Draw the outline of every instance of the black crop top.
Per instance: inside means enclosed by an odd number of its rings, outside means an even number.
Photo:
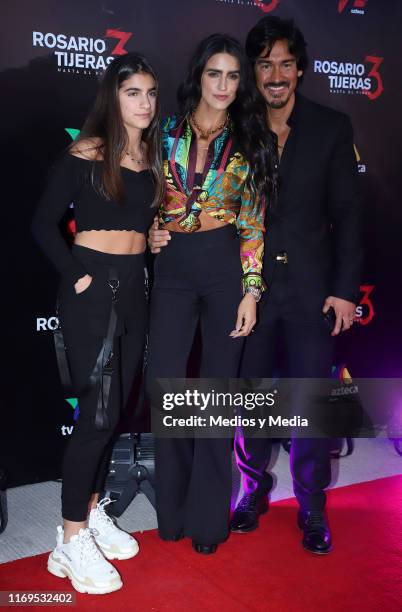
[[[46,189],[40,201],[32,223],[32,232],[43,250],[62,275],[74,283],[86,273],[79,261],[74,258],[59,229],[59,223],[67,209],[73,204],[77,232],[92,230],[134,230],[144,234],[151,225],[156,210],[151,207],[155,192],[155,187],[150,170],[136,172],[121,166],[122,177],[125,190],[125,201],[121,204],[108,200],[100,195],[91,183],[91,171],[94,166],[95,185],[100,178],[102,169],[102,161],[91,161],[67,153],[54,167]]]

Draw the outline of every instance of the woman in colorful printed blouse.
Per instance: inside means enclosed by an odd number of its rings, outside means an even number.
[[[256,321],[256,306],[264,288],[261,272],[262,267],[264,220],[266,200],[274,185],[275,150],[255,88],[246,58],[238,41],[227,35],[214,34],[201,42],[190,62],[186,78],[179,90],[180,114],[166,119],[162,132],[166,195],[159,212],[159,227],[169,230],[171,240],[156,258],[154,284],[152,293],[148,380],[155,410],[156,378],[185,378],[190,353],[198,325],[200,325],[202,348],[200,378],[235,378],[237,374],[244,338],[251,332]],[[174,438],[158,437],[156,441],[156,477],[158,528],[162,539],[175,541],[185,536],[192,538],[194,550],[206,554],[215,552],[218,544],[227,539],[231,489],[231,440],[212,438]]]

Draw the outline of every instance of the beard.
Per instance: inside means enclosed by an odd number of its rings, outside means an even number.
[[[284,108],[287,104],[290,98],[290,96],[288,96],[288,97],[284,99],[280,99],[266,100],[267,105],[271,108],[276,109]]]
[[[292,92],[289,91],[291,85],[287,82],[273,83],[269,82],[264,85],[264,97],[268,106],[271,108],[278,109],[285,107],[289,100],[291,96]],[[285,87],[288,91],[281,94],[277,97],[275,97],[275,93],[269,90],[270,87]],[[269,97],[266,97],[268,93]],[[287,93],[287,95],[284,94]]]

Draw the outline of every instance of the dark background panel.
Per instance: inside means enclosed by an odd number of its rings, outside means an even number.
[[[140,50],[153,62],[159,75],[164,114],[175,111],[175,93],[190,55],[199,39],[215,31],[230,32],[243,41],[247,32],[265,13],[295,18],[308,42],[310,65],[301,88],[304,93],[319,102],[348,113],[352,119],[362,172],[360,173],[366,255],[363,285],[374,286],[370,298],[375,315],[368,323],[369,307],[361,304],[361,322],[338,342],[337,364],[346,364],[354,376],[400,376],[401,370],[401,209],[399,201],[402,188],[400,130],[402,42],[400,36],[402,9],[398,0],[368,0],[361,14],[353,13],[355,2],[350,0],[340,14],[338,0],[285,0],[254,3],[250,0],[94,0],[62,2],[58,0],[3,0],[0,9],[0,90],[2,197],[3,292],[6,313],[3,356],[5,363],[0,432],[0,465],[6,468],[13,485],[59,477],[62,450],[73,422],[73,410],[61,394],[53,351],[51,330],[58,277],[31,239],[29,227],[34,208],[45,183],[49,165],[72,140],[65,128],[79,129],[94,99],[101,71],[70,67],[58,69],[55,49],[33,46],[33,31],[99,39],[105,48],[103,60],[112,55],[118,39],[105,36],[109,29],[132,33],[125,46],[126,51]],[[328,76],[314,72],[314,60],[363,63],[366,77],[371,65],[364,60],[368,55],[383,58],[379,71],[384,90],[376,100],[352,91],[338,92],[330,91]]]

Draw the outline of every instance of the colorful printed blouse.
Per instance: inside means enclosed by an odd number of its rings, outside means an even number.
[[[230,124],[209,145],[204,171],[199,181],[194,185],[197,155],[197,141],[190,124],[187,120],[173,115],[165,120],[162,130],[162,138],[166,187],[166,196],[159,212],[160,228],[172,221],[177,221],[183,230],[189,232],[196,231],[200,226],[199,216],[202,211],[221,221],[236,224],[240,239],[240,255],[243,271],[243,291],[252,286],[264,290],[261,273],[264,244],[264,206],[257,212],[253,195],[246,183],[246,179],[250,170],[249,163],[237,149],[233,141]]]

